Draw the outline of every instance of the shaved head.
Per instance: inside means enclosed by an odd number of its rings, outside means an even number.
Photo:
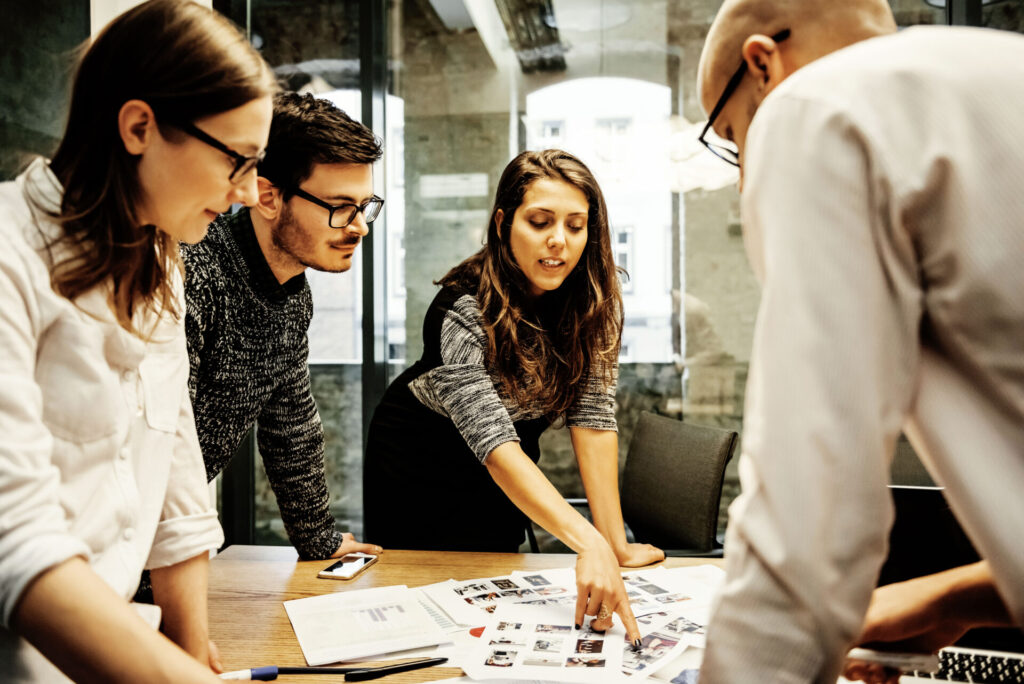
[[[864,39],[896,31],[896,26],[891,10],[886,0],[725,0],[710,29],[702,54],[698,71],[698,93],[705,112],[709,112],[732,74],[741,63],[744,42],[752,35],[770,36],[784,29],[791,29],[791,36],[786,42],[791,51],[788,60],[792,70],[832,52]]]

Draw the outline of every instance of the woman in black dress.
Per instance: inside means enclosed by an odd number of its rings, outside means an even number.
[[[595,178],[580,160],[563,151],[522,152],[506,168],[500,179],[484,247],[446,274],[424,320],[424,356],[391,384],[374,415],[368,438],[364,476],[366,535],[389,548],[516,552],[529,518],[577,551],[578,623],[582,615],[620,611],[632,638],[637,637],[618,566],[641,566],[663,559],[664,553],[651,545],[626,543],[618,492],[618,444],[614,411],[614,396],[622,318],[620,286],[611,251],[606,206]],[[567,424],[594,519],[593,525],[568,504],[537,466],[540,434],[556,420]]]

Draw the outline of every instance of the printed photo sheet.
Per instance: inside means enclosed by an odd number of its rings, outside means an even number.
[[[451,640],[420,602],[418,593],[402,585],[363,590],[340,592],[284,602],[284,606],[308,665],[315,666],[351,659],[440,644]]]
[[[522,679],[555,682],[624,682],[629,679],[622,674],[623,652],[626,645],[624,628],[619,623],[605,633],[596,632],[586,626],[577,631],[574,626],[572,610],[558,605],[529,605],[505,604],[495,609],[476,646],[463,664],[464,671],[474,679]]]

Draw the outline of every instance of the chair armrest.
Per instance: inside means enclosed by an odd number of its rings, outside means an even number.
[[[566,498],[565,501],[575,508],[578,507],[589,507],[588,499],[584,498]]]

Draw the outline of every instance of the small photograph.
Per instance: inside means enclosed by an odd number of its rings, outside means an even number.
[[[541,587],[534,590],[538,595],[547,596],[562,594],[566,593],[567,589],[565,587],[553,586],[549,586],[545,587]]]
[[[636,586],[647,583],[647,581],[639,577],[634,575],[635,576],[624,577],[624,584],[629,585]]]
[[[517,605],[542,605],[550,603],[547,599],[533,599],[529,600],[517,602]]]
[[[552,598],[547,600],[548,604],[563,605],[570,605],[575,606],[576,600],[575,595],[565,595]]]
[[[522,664],[526,666],[549,667],[560,667],[562,664],[560,660],[556,659],[543,658],[539,657],[525,659]]]
[[[549,585],[550,583],[547,579],[540,575],[530,575],[528,576],[524,576],[522,579],[531,585],[535,587]]]
[[[671,680],[669,684],[698,684],[699,670],[697,669],[688,669],[682,671]]]
[[[547,639],[539,639],[534,643],[532,651],[536,652],[555,653],[560,652],[563,644],[564,643],[562,639],[552,638]]]
[[[517,638],[510,635],[508,636],[498,636],[489,642],[489,645],[512,646],[525,647],[525,640],[521,638]]]
[[[566,667],[605,667],[605,660],[601,657],[577,656],[575,657],[570,657],[566,659]]]
[[[488,591],[489,587],[485,584],[475,583],[462,587],[458,587],[453,590],[458,596],[464,596],[468,594],[473,594]]]
[[[636,618],[638,623],[641,624],[648,625],[652,623],[656,618],[660,618],[668,616],[668,613],[663,611],[661,612],[652,613]]]
[[[582,627],[578,634],[580,639],[604,639],[605,633],[594,630],[590,624],[587,624]]]
[[[686,633],[697,634],[705,634],[705,628],[702,626],[683,617],[679,617],[661,628],[662,632],[670,634],[679,635]]]
[[[523,623],[501,621],[496,625],[496,630],[501,631],[517,631],[522,629]]]
[[[492,580],[492,584],[500,590],[508,590],[517,589],[520,587],[510,579],[504,578],[502,579],[498,579]]]
[[[671,649],[676,646],[679,640],[669,635],[658,633],[653,633],[642,638],[642,649],[638,652],[634,652],[631,645],[627,642],[624,647],[622,669],[637,672],[652,666],[668,654]]]
[[[627,597],[632,600],[638,600],[643,598],[643,595],[635,590],[629,589],[627,592]]]
[[[515,589],[507,590],[499,592],[501,597],[511,597],[520,598],[534,594],[533,590],[529,589],[522,588],[520,589]]]
[[[668,591],[656,585],[649,583],[644,583],[636,585],[638,588],[650,594],[654,595],[667,594]]]
[[[683,602],[688,600],[692,597],[682,594],[667,594],[660,596],[655,596],[655,600],[663,604],[667,604]]]
[[[517,655],[517,651],[500,650],[496,650],[491,652],[491,653],[485,661],[485,666],[500,667],[510,667],[512,666]]]
[[[576,641],[575,653],[596,654],[602,652],[604,641],[596,639],[580,639]]]
[[[535,629],[536,632],[541,633],[567,633],[571,631],[572,627],[567,625],[538,624]]]

